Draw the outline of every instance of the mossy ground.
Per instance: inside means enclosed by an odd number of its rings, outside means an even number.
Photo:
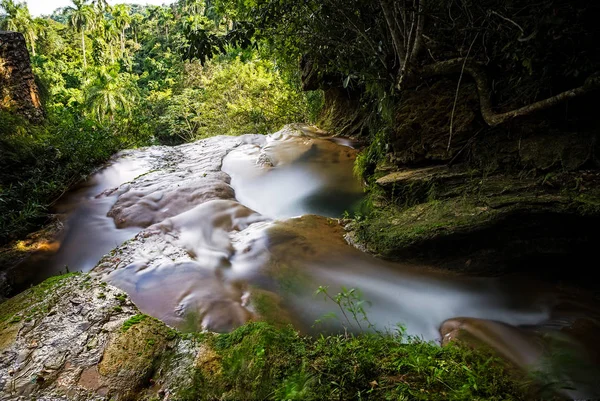
[[[68,273],[68,274],[52,277],[37,285],[0,304],[0,329],[4,329],[9,325],[24,320],[30,319],[41,313],[47,313],[56,299],[57,295],[56,290],[62,286],[74,277],[80,275],[80,273]]]
[[[278,329],[265,323],[250,323],[228,334],[205,336],[204,340],[216,354],[210,365],[202,364],[195,369],[193,385],[179,391],[176,398],[183,400],[213,400],[265,399],[280,400],[418,399],[428,400],[525,399],[525,383],[518,383],[493,356],[456,345],[441,347],[435,344],[414,339],[406,341],[401,336],[369,334],[350,336],[339,335],[315,337],[303,337],[291,328]]]

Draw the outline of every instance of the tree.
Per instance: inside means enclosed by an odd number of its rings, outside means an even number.
[[[112,8],[112,16],[115,22],[116,28],[120,31],[121,51],[121,57],[124,58],[125,52],[125,30],[131,25],[132,19],[129,13],[129,7],[124,4],[119,4]]]
[[[26,3],[16,3],[12,0],[2,0],[0,3],[0,8],[4,10],[6,14],[0,18],[0,27],[5,30],[21,32],[24,36],[29,44],[33,56],[36,56],[35,41],[37,38],[37,32],[36,25],[31,17]]]
[[[110,7],[107,1],[108,0],[92,0],[92,4],[95,9],[99,11],[99,13],[104,13],[104,11],[109,10],[110,10]]]
[[[113,43],[119,36],[119,32],[117,28],[113,19],[103,20],[101,27],[101,34],[102,38],[105,42],[109,48],[110,56],[111,63],[115,64],[115,59],[113,47]]]
[[[544,46],[542,37],[549,29],[536,29],[554,20],[560,6],[564,14],[570,7],[565,0],[541,2],[539,6],[525,2],[522,7],[515,4],[496,1],[396,0],[307,0],[299,2],[292,0],[271,1],[267,0],[217,0],[219,11],[236,21],[251,24],[255,27],[253,39],[267,45],[283,60],[292,67],[301,55],[312,59],[320,74],[334,80],[345,87],[354,85],[364,88],[378,87],[376,97],[381,99],[384,93],[396,94],[419,85],[423,80],[442,75],[468,75],[475,81],[479,94],[482,118],[490,126],[497,126],[517,117],[533,113],[600,88],[600,79],[597,71],[587,71],[588,79],[572,80],[576,83],[573,89],[536,91],[529,104],[517,105],[505,112],[494,112],[491,101],[493,92],[486,66],[491,57],[501,58],[505,49],[515,43],[526,43],[536,37],[537,47],[532,46],[531,51]],[[520,64],[528,63],[528,54],[513,54],[504,63],[509,73],[516,59]],[[575,10],[581,19],[585,9],[597,8],[591,1]],[[493,42],[495,54],[488,54],[491,34],[502,40]],[[568,24],[556,23],[563,32],[571,29]],[[547,88],[542,82],[532,83],[532,87]],[[591,61],[586,65],[594,65],[593,56],[587,56]],[[519,36],[506,34],[517,30]],[[548,93],[546,97],[538,96],[540,92]],[[528,35],[523,27],[529,25]],[[552,42],[552,35],[544,41]]]
[[[70,13],[69,24],[75,31],[80,33],[81,37],[81,43],[83,58],[83,64],[85,70],[87,66],[85,40],[85,31],[94,23],[94,12],[92,7],[86,4],[86,0],[72,0],[74,7],[68,7],[67,9]]]
[[[91,76],[85,86],[86,97],[85,101],[88,109],[99,122],[107,118],[113,123],[116,115],[120,113],[130,114],[131,107],[134,103],[135,97],[135,91],[129,74],[120,74],[116,66],[107,67],[101,66],[94,70]]]

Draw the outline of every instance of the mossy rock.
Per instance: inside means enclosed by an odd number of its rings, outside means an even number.
[[[56,291],[62,287],[68,287],[73,280],[82,274],[76,273],[70,273],[65,275],[55,276],[47,279],[43,282],[11,298],[0,304],[0,329],[4,329],[23,320],[30,319],[49,312],[53,305],[61,295]]]
[[[356,137],[363,136],[366,131],[365,118],[365,114],[361,107],[358,94],[348,90],[336,87],[330,87],[324,91],[324,106],[318,118],[317,125],[323,129],[334,134],[346,137]]]
[[[600,221],[600,191],[596,190],[599,177],[593,173],[562,173],[540,178],[523,178],[503,174],[490,176],[451,173],[446,166],[403,171],[390,174],[378,180],[385,193],[374,191],[370,198],[373,209],[369,215],[357,222],[353,236],[356,242],[372,252],[387,259],[430,263],[459,271],[488,275],[500,274],[509,270],[537,269],[549,261],[548,271],[556,273],[569,254],[575,260],[590,254],[591,244],[600,239],[595,227]]]
[[[98,371],[110,393],[128,394],[133,395],[139,388],[149,387],[149,381],[162,358],[169,343],[175,336],[174,332],[163,323],[155,319],[149,317],[139,320],[134,324],[128,326],[127,330],[121,330],[113,334],[104,351],[102,359],[98,365]]]

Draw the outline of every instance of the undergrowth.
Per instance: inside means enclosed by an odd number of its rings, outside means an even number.
[[[145,144],[147,140],[133,136],[114,135],[111,130],[90,120],[76,117],[67,113],[51,114],[43,125],[31,124],[20,118],[5,112],[0,112],[0,244],[16,238],[20,238],[35,229],[39,228],[48,218],[51,205],[69,188],[84,178],[98,166],[107,160],[119,149]]]
[[[200,367],[195,370],[193,384],[180,391],[176,398],[183,400],[208,400],[212,399],[231,400],[247,399],[296,400],[348,400],[352,399],[397,400],[419,399],[424,400],[513,400],[524,399],[525,383],[520,383],[507,373],[503,364],[490,354],[457,345],[442,347],[433,343],[391,334],[336,335],[315,337],[300,336],[292,327],[278,329],[266,323],[250,323],[228,334],[212,336],[207,340],[218,356],[219,369]]]

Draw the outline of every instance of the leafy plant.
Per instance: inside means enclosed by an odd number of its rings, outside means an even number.
[[[366,304],[370,306],[370,302],[363,299],[360,291],[354,288],[349,289],[342,287],[341,291],[334,295],[329,294],[329,286],[319,286],[315,293],[317,295],[323,295],[325,300],[329,300],[335,303],[342,313],[343,319],[339,319],[346,331],[354,329],[355,324],[363,334],[365,330],[374,328],[374,326],[369,320],[365,308]],[[336,314],[325,315],[325,318],[338,318]],[[316,324],[321,323],[322,320],[316,320]]]

